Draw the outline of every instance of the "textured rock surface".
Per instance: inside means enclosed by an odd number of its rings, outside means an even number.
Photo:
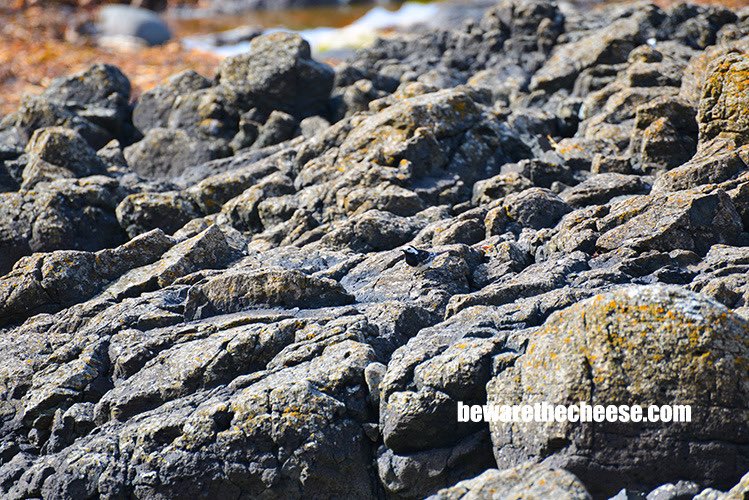
[[[749,420],[749,373],[744,365],[749,348],[747,341],[749,323],[717,303],[676,287],[651,286],[631,288],[596,296],[555,314],[530,338],[526,353],[491,381],[487,388],[488,399],[495,404],[531,404],[543,402],[569,405],[583,400],[591,404],[616,405],[635,400],[644,405],[691,404],[692,425],[665,425],[661,423],[644,423],[624,431],[621,424],[552,422],[542,423],[492,423],[492,440],[499,467],[511,466],[526,459],[540,459],[553,466],[565,468],[579,475],[594,493],[615,493],[611,486],[622,482],[621,476],[650,487],[679,477],[685,472],[699,482],[701,474],[709,474],[724,485],[731,485],[747,464],[747,424]],[[725,460],[719,470],[711,471],[698,450],[703,447],[720,454]],[[641,447],[643,442],[653,443],[646,450]],[[611,456],[621,457],[612,463]]]
[[[308,44],[297,35],[281,32],[254,37],[248,53],[224,61],[217,75],[178,74],[131,102],[129,81],[118,69],[103,64],[57,81],[0,121],[0,498],[157,498],[596,498],[614,494],[665,497],[743,498],[749,467],[749,273],[749,123],[746,112],[747,15],[715,6],[627,4],[585,9],[538,0],[502,0],[479,19],[447,30],[428,28],[378,41],[333,69],[311,57]],[[458,422],[458,403],[540,402],[693,405],[693,422],[675,424]],[[407,244],[426,252],[420,264],[404,261]]]
[[[450,488],[443,489],[429,499],[447,499],[488,498],[493,499],[516,498],[560,498],[582,500],[591,498],[585,488],[575,476],[566,471],[558,469],[550,469],[537,465],[525,464],[512,469],[500,470],[488,470],[475,478],[463,481]]]

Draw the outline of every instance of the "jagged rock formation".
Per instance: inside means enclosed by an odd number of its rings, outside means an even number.
[[[749,463],[749,104],[746,99],[749,17],[718,7],[682,5],[666,10],[642,3],[585,12],[541,0],[503,0],[479,21],[448,32],[432,30],[383,40],[334,69],[312,59],[306,41],[285,32],[256,38],[249,53],[224,62],[215,78],[185,71],[130,104],[129,82],[117,69],[103,64],[59,81],[0,121],[0,493],[3,498],[365,498],[602,497],[626,489],[661,498],[673,491],[701,492],[703,499],[746,496]],[[553,403],[692,404],[695,420],[689,425],[458,423],[457,404],[543,402]],[[423,266],[407,266],[400,249],[409,244],[434,253]]]

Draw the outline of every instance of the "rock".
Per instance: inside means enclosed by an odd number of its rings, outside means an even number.
[[[516,172],[511,172],[507,174],[501,174],[474,184],[472,202],[476,205],[486,204],[493,200],[502,198],[512,193],[521,192],[534,186],[533,183],[528,179],[522,175]]]
[[[700,487],[696,483],[687,481],[677,481],[679,482],[665,484],[648,493],[647,500],[689,500],[695,497],[700,491]]]
[[[279,198],[294,192],[292,180],[279,172],[268,176],[225,204],[222,210],[230,219],[234,227],[243,231],[260,231],[264,226],[268,227],[286,221],[283,217],[277,219],[273,218],[279,211]]]
[[[388,212],[377,210],[369,210],[339,226],[326,234],[320,239],[320,243],[329,248],[348,248],[355,251],[363,252],[383,250],[389,250],[405,244],[416,236],[417,232],[426,225],[426,221],[408,220]]]
[[[717,140],[701,147],[697,154],[687,162],[678,167],[666,172],[657,178],[653,186],[653,193],[664,193],[695,188],[702,185],[723,182],[731,179],[746,171],[749,160],[749,145],[742,146],[736,149],[728,149],[723,141]]]
[[[446,315],[450,317],[463,310],[476,305],[490,305],[499,306],[513,302],[519,299],[541,295],[559,289],[563,289],[569,282],[570,277],[587,269],[587,258],[580,250],[569,255],[536,263],[527,267],[517,274],[508,273],[494,283],[489,284],[479,291],[468,294],[456,294],[451,298],[447,307]]]
[[[279,306],[287,308],[301,307],[314,308],[350,304],[354,299],[337,283],[324,277],[320,279],[309,277],[297,271],[275,270],[274,269],[258,272],[239,272],[214,278],[192,291],[186,307],[198,318],[210,314],[222,314],[244,310],[250,307],[267,306]]]
[[[436,494],[430,497],[431,500],[443,499],[447,500],[467,498],[488,498],[497,499],[521,496],[523,497],[585,499],[591,498],[584,485],[570,472],[560,469],[548,468],[541,465],[528,463],[509,469],[501,470],[491,469],[472,479],[462,481],[451,487],[441,490]]]
[[[490,315],[464,315],[423,330],[394,353],[380,384],[380,427],[387,450],[382,451],[378,459],[378,470],[385,486],[393,494],[423,497],[487,467],[491,461],[490,448],[485,429],[481,425],[458,424],[455,418],[458,401],[472,402],[485,400],[485,383],[491,378],[491,359],[498,352],[514,352],[522,340],[521,336],[515,337],[495,326]]]
[[[523,227],[529,227],[535,229],[554,226],[562,216],[571,211],[570,207],[561,199],[550,191],[542,188],[531,188],[524,191],[507,196],[503,203],[503,208],[506,212],[509,223],[516,223]]]
[[[173,241],[158,230],[145,234],[115,249],[102,250],[96,253],[72,250],[62,250],[46,254],[38,253],[21,259],[14,266],[12,271],[0,279],[0,294],[3,298],[0,315],[5,320],[22,318],[41,311],[53,311],[86,300],[102,289],[105,284],[131,269],[149,264],[155,261],[173,245]]]
[[[311,116],[313,117],[308,117],[302,120],[299,125],[300,131],[305,138],[309,138],[313,137],[330,126],[329,122],[323,118],[318,116]]]
[[[44,111],[45,103],[56,104],[78,117],[81,121],[81,125],[75,128],[94,149],[98,149],[114,138],[126,143],[132,142],[134,132],[130,123],[130,108],[129,104],[131,89],[129,80],[117,67],[105,64],[97,64],[77,74],[53,80],[37,100],[41,108],[32,113],[38,116],[34,128],[67,124],[60,111],[48,108]],[[50,116],[39,116],[40,111],[43,115],[51,112],[59,116],[55,119]],[[30,115],[27,119],[34,119]]]
[[[5,117],[0,125],[0,129],[4,126],[11,127],[21,135],[24,145],[37,128],[63,126],[76,131],[95,149],[101,148],[114,138],[113,134],[104,128],[76,114],[63,104],[48,101],[43,96],[28,98],[23,101],[19,109],[14,113]],[[107,109],[103,113],[108,114]]]
[[[416,30],[395,30],[331,68],[312,59],[309,45],[295,33],[246,33],[248,53],[224,60],[215,78],[184,71],[132,100],[129,81],[118,69],[103,64],[55,81],[0,122],[0,498],[390,498],[459,497],[640,498],[683,491],[706,498],[743,497],[749,464],[746,324],[749,313],[749,175],[741,109],[748,13],[707,6],[604,5],[595,9],[540,0],[502,0],[496,5],[418,7],[440,11]],[[692,405],[692,423],[464,422],[456,417],[460,404],[541,402]],[[410,245],[426,252],[424,263],[405,262],[403,249]]]
[[[695,109],[685,101],[678,98],[666,97],[659,97],[648,103],[638,106],[635,118],[634,130],[630,140],[629,151],[639,159],[640,169],[647,173],[663,170],[668,170],[683,164],[693,157],[697,148],[697,126]]]
[[[178,279],[202,269],[221,268],[237,257],[236,251],[230,247],[224,234],[217,226],[209,226],[208,228],[189,238],[175,245],[168,251],[163,254],[159,260],[149,265],[134,269],[124,274],[107,288],[106,294],[118,300],[168,286]]]
[[[333,70],[327,65],[314,61],[311,57],[309,44],[298,35],[284,32],[278,32],[257,37],[251,41],[249,53],[227,59],[220,65],[219,76],[222,84],[232,87],[245,94],[257,105],[266,108],[269,112],[274,109],[287,112],[299,118],[316,114],[323,109],[326,101],[332,89],[334,74]]]
[[[570,168],[563,164],[547,162],[535,158],[521,161],[516,164],[506,164],[501,167],[502,174],[506,175],[519,174],[528,179],[537,187],[550,188],[554,182],[570,183],[574,183],[574,175]]]
[[[592,177],[574,187],[568,188],[560,193],[559,197],[572,207],[580,207],[593,204],[605,204],[613,198],[620,196],[640,193],[646,188],[640,176],[612,173],[603,173]]]
[[[674,39],[694,48],[703,49],[715,43],[716,35],[720,28],[726,24],[736,22],[736,14],[727,9],[719,7],[705,7],[694,5],[682,4],[676,6],[669,12],[669,16],[659,28],[659,37]]]
[[[743,81],[742,76],[746,70],[748,63],[744,55],[733,52],[716,59],[710,64],[704,84],[702,89],[697,118],[700,132],[700,143],[706,143],[717,137],[733,141],[737,146],[746,144],[749,139],[749,112],[743,99],[744,94],[741,86]]]
[[[44,190],[0,193],[0,262],[0,273],[6,273],[20,257],[36,252],[45,252],[62,249],[92,251],[116,246],[124,242],[126,237],[115,217],[115,206],[125,195],[113,179],[97,176],[84,179],[64,179],[47,184]]]
[[[466,437],[455,446],[405,454],[398,454],[381,446],[377,462],[380,481],[389,493],[406,497],[424,497],[467,477],[472,477],[478,471],[482,471],[492,466],[493,458],[490,451],[488,432],[482,432]]]
[[[29,189],[38,183],[68,177],[84,177],[105,172],[106,167],[95,151],[75,131],[61,127],[36,129],[26,148],[29,158],[29,162],[24,170],[22,188]]]
[[[117,206],[116,213],[117,219],[122,227],[128,234],[132,238],[138,235],[157,228],[169,234],[173,234],[191,220],[200,217],[201,213],[194,201],[180,192],[166,192],[162,193],[140,193],[129,195]]]
[[[597,64],[614,64],[626,61],[630,52],[646,40],[645,29],[647,28],[645,16],[634,16],[629,18],[619,19],[609,26],[578,41],[563,45],[558,45],[545,65],[533,77],[531,84],[531,89],[540,89],[554,91],[564,87],[571,88],[581,70]]]
[[[239,96],[232,90],[219,85],[214,87],[200,89],[181,95],[175,100],[169,113],[166,127],[170,129],[181,130],[198,139],[205,141],[219,140],[228,141],[237,133],[237,122],[242,108]]]
[[[97,34],[101,37],[124,37],[137,39],[149,46],[161,45],[169,41],[172,37],[169,27],[159,16],[150,10],[123,5],[109,5],[101,8],[98,13],[98,19],[96,25]]]
[[[426,208],[422,199],[413,191],[394,185],[385,183],[373,189],[367,188],[358,188],[347,193],[343,192],[337,193],[338,202],[346,212],[353,214],[362,213],[372,209],[384,211],[400,216],[407,217],[415,215]]]
[[[215,140],[201,140],[190,137],[185,131],[177,129],[153,128],[147,132],[143,140],[124,149],[124,154],[129,166],[137,173],[147,178],[164,179],[178,176],[190,168],[215,159],[222,158],[229,155],[229,149],[227,145]]]
[[[211,83],[208,79],[191,70],[187,70],[172,76],[164,83],[144,93],[135,104],[132,115],[133,124],[144,134],[154,128],[165,128],[168,124],[172,108],[176,100],[182,95],[210,87]]]
[[[257,138],[252,144],[255,148],[260,148],[280,143],[292,138],[299,124],[294,117],[286,113],[278,111],[272,111],[264,125],[259,129]]]
[[[652,199],[639,197],[623,200],[613,205],[608,215],[599,224],[599,228],[603,233],[596,243],[597,248],[611,250],[625,246],[640,250],[651,249],[666,251],[677,249],[691,250],[700,253],[705,253],[711,245],[718,243],[730,243],[736,239],[743,229],[738,213],[727,194],[720,190],[711,193],[703,194],[698,191],[684,191]],[[616,226],[607,228],[609,221]]]
[[[702,261],[695,266],[700,272],[689,287],[693,290],[711,297],[729,307],[734,308],[745,307],[747,304],[745,295],[748,290],[745,277],[744,268],[747,256],[742,247],[734,247],[722,245],[714,245]]]
[[[746,370],[740,367],[739,359],[746,355],[745,335],[748,327],[746,322],[717,303],[677,287],[640,286],[597,296],[555,314],[531,337],[526,353],[487,385],[488,401],[494,404],[531,404],[542,401],[552,404],[570,404],[581,401],[591,404],[614,404],[636,401],[640,404],[692,404],[692,425],[639,424],[625,427],[617,424],[595,423],[596,435],[612,433],[617,439],[591,440],[592,424],[576,423],[490,423],[497,464],[505,468],[533,458],[551,466],[563,467],[579,476],[593,494],[612,494],[618,485],[652,487],[667,481],[685,477],[693,481],[724,485],[733,484],[744,471],[735,468],[746,442],[740,436],[746,432]],[[671,443],[688,443],[691,450],[701,447],[707,440],[716,444],[726,461],[709,468],[695,452],[678,453]],[[620,453],[633,458],[612,463],[598,458]],[[640,452],[643,439],[653,444],[644,455]],[[717,386],[725,387],[717,400],[711,388]],[[616,332],[615,336],[601,335],[600,331]],[[549,374],[554,374],[556,383],[548,383]]]

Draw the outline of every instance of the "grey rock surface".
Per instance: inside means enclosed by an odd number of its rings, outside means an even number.
[[[606,498],[610,496],[745,498],[749,465],[749,277],[749,123],[746,104],[747,15],[716,6],[625,4],[589,9],[541,0],[501,0],[478,19],[388,36],[333,68],[312,58],[308,43],[294,33],[253,34],[250,52],[225,60],[216,75],[181,72],[131,102],[129,81],[118,69],[103,64],[56,81],[0,121],[0,498],[105,498]],[[675,424],[458,422],[458,404],[541,402],[692,405],[693,422]]]

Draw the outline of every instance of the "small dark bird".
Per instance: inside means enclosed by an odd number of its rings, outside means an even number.
[[[401,251],[404,253],[406,264],[412,267],[417,267],[425,264],[432,260],[435,256],[435,254],[424,250],[418,249],[410,245]]]

